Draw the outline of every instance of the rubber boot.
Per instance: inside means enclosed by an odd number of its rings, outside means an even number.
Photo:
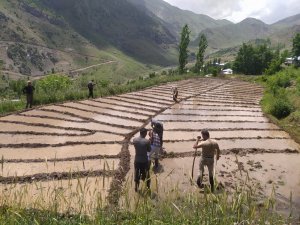
[[[138,192],[139,182],[136,182],[135,185],[135,192]]]
[[[154,168],[157,169],[158,169],[159,164],[159,160],[157,159],[155,159],[154,162]]]
[[[200,188],[203,188],[204,186],[202,183],[201,178],[199,175],[196,182],[198,184],[196,185]]]
[[[211,191],[213,194],[214,190],[214,178],[213,177],[209,177],[209,180],[211,188]]]

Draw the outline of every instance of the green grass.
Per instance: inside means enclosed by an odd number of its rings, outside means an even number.
[[[292,68],[288,68],[275,74],[270,76],[259,77],[257,81],[262,83],[266,88],[263,98],[261,102],[263,110],[273,122],[289,133],[293,138],[295,140],[300,144],[300,91],[299,87],[300,83],[300,69]],[[279,114],[274,112],[274,107],[280,108],[285,105]],[[290,109],[290,113],[285,114],[287,107]]]
[[[226,225],[239,224],[270,224],[274,225],[279,224],[286,224],[290,222],[291,218],[286,218],[276,213],[275,210],[276,200],[272,197],[268,198],[258,199],[256,190],[240,187],[230,193],[226,192],[222,192],[218,194],[211,194],[207,188],[204,193],[195,192],[182,194],[179,190],[175,189],[166,194],[163,199],[152,198],[149,193],[140,194],[135,203],[138,207],[127,206],[114,208],[108,207],[100,207],[92,214],[87,215],[83,214],[71,214],[67,212],[61,213],[57,211],[55,207],[53,208],[41,210],[30,208],[21,208],[16,203],[15,206],[1,205],[0,210],[0,224],[20,224],[24,225],[35,224],[52,225],[65,224],[103,224],[107,225],[112,224],[128,224],[132,225],[137,224],[204,224]],[[127,191],[122,195],[130,195]],[[43,202],[43,198],[39,198],[39,201]]]
[[[300,143],[300,68],[289,67],[273,75],[255,76],[238,75],[228,76],[250,82],[256,83],[262,85],[265,89],[263,98],[261,102],[262,107],[263,111],[269,118],[272,122],[276,124],[291,135],[294,140]],[[291,110],[288,114],[284,112],[287,108]]]
[[[121,81],[118,83],[112,83],[111,81],[103,79],[101,76],[94,76],[90,75],[82,76],[72,81],[70,78],[60,75],[51,75],[40,80],[32,82],[35,87],[34,102],[34,106],[71,101],[86,99],[88,96],[87,84],[89,80],[94,79],[97,85],[95,86],[94,93],[94,97],[101,97],[122,94],[139,90],[156,85],[162,84],[168,82],[176,81],[196,77],[197,75],[190,73],[183,75],[157,75],[152,78],[146,77],[147,78],[140,77],[139,79],[129,80],[125,83]],[[9,99],[0,102],[0,115],[17,111],[25,107],[25,96],[21,95],[22,89],[25,84],[25,81],[18,81],[14,82],[10,82],[10,89],[6,89],[2,92],[3,96],[8,91],[14,90],[12,96],[22,99],[18,102],[14,102]]]

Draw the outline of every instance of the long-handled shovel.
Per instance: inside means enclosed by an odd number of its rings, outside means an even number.
[[[192,166],[192,181],[194,178],[194,167],[195,161],[197,154],[197,147],[195,150]]]
[[[197,154],[197,147],[195,150],[194,159],[193,157],[192,171],[192,180],[194,177],[194,167],[195,161]],[[200,142],[201,139],[198,139],[198,136],[197,138]]]

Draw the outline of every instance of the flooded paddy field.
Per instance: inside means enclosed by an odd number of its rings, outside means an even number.
[[[300,187],[299,145],[288,134],[272,123],[265,117],[259,105],[263,88],[246,82],[222,79],[199,78],[191,80],[169,83],[136,92],[110,97],[51,105],[6,116],[0,118],[0,151],[1,163],[0,190],[8,203],[20,201],[24,207],[42,208],[51,205],[53,199],[60,200],[61,211],[67,210],[93,212],[98,205],[117,204],[125,199],[119,195],[125,186],[130,188],[130,194],[134,197],[139,196],[133,190],[133,164],[135,153],[131,138],[138,136],[138,130],[142,127],[150,128],[149,121],[153,118],[164,123],[164,149],[167,153],[161,158],[159,170],[151,173],[153,192],[160,196],[176,188],[181,193],[200,192],[191,181],[191,170],[197,177],[200,151],[198,151],[194,168],[192,166],[195,151],[192,147],[196,138],[204,128],[209,129],[212,138],[218,141],[221,151],[221,157],[216,166],[216,179],[222,186],[224,191],[231,191],[237,186],[244,184],[247,178],[250,185],[256,186],[261,196],[269,196],[273,187],[279,200],[277,207],[279,211],[287,212],[289,196],[292,192],[292,206],[299,215]],[[172,90],[174,86],[179,89],[178,104],[172,100]],[[46,198],[43,206],[39,203],[41,197]],[[24,193],[19,199],[17,193]],[[208,184],[206,175],[204,182]]]

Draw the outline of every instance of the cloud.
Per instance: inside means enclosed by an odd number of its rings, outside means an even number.
[[[230,20],[234,22],[239,22],[244,19],[248,17],[253,17],[262,20],[267,23],[272,23],[284,18],[290,16],[300,13],[300,5],[297,0],[262,0],[258,1],[248,0],[216,0],[212,1],[202,0],[164,0],[167,2],[180,8],[190,10],[194,12],[203,14],[207,15],[216,19],[226,19]]]

